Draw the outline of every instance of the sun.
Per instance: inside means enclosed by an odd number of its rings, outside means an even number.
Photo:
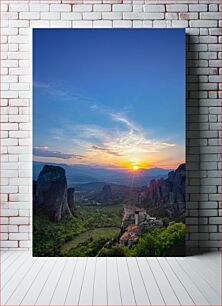
[[[139,169],[138,165],[133,165],[133,170],[135,171],[139,170]]]

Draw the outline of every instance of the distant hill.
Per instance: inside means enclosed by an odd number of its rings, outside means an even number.
[[[168,170],[170,169],[154,168],[151,168],[147,169],[141,169],[141,173],[142,171],[143,175],[152,176],[160,176],[167,175],[171,170],[172,172],[172,169]]]
[[[66,175],[68,182],[68,186],[73,186],[77,184],[83,184],[100,182],[118,184],[122,185],[131,186],[132,182],[133,175],[131,171],[126,170],[116,167],[115,169],[103,168],[94,166],[77,164],[73,165],[59,164],[47,163],[37,162],[33,162],[33,177],[35,181],[37,179],[40,172],[45,164],[52,165],[57,165],[63,167],[66,171]],[[159,168],[152,168],[148,169],[140,169],[139,174],[134,175],[134,179],[133,186],[141,186],[145,185],[151,181],[149,180],[160,178],[166,178],[168,173],[172,170],[170,170]]]

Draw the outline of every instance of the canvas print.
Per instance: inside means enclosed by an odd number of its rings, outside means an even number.
[[[185,252],[185,59],[185,29],[33,29],[33,256],[64,256],[68,257],[85,256],[114,256],[183,256]]]

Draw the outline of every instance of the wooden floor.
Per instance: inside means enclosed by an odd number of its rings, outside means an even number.
[[[203,255],[181,258],[32,258],[29,252],[16,251],[18,252],[1,252],[1,305],[125,305],[221,305],[221,288],[220,265],[221,259],[219,253],[210,253]]]

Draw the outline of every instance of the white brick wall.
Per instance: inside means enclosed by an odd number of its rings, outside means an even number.
[[[31,92],[32,84],[31,49],[31,28],[40,27],[72,27],[76,28],[93,27],[186,27],[187,37],[187,220],[187,246],[190,251],[199,249],[206,250],[215,250],[221,247],[221,211],[220,207],[221,199],[221,169],[220,156],[221,98],[221,32],[220,25],[221,9],[220,0],[80,0],[58,0],[42,1],[34,0],[14,1],[1,1],[1,150],[1,215],[0,220],[1,248],[26,248],[31,246],[31,139]]]

